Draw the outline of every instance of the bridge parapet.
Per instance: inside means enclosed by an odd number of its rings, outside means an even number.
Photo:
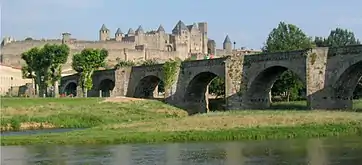
[[[182,67],[185,68],[197,67],[208,66],[221,65],[229,58],[227,57],[222,57],[224,58],[220,58],[210,59],[200,60],[186,61],[182,62]]]
[[[149,72],[162,71],[163,64],[154,64],[156,65],[142,66],[133,66],[132,69],[133,72]]]
[[[330,58],[336,56],[343,56],[348,55],[361,54],[362,52],[362,45],[348,45],[350,46],[334,47],[330,47],[328,51],[328,58]]]
[[[290,51],[271,53],[266,53],[258,54],[248,55],[244,57],[244,63],[255,63],[269,61],[276,61],[287,60],[291,60],[302,59],[306,57],[311,50],[312,49],[306,49],[304,50]]]

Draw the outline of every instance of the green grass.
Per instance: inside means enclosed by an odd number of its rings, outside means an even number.
[[[4,136],[1,140],[1,145],[51,144],[107,144],[130,143],[151,143],[170,142],[203,141],[240,140],[246,139],[252,140],[294,138],[301,137],[316,137],[358,135],[362,136],[362,113],[341,111],[304,111],[295,107],[303,106],[304,102],[279,103],[273,107],[281,107],[294,110],[254,110],[219,112],[189,116],[182,110],[155,100],[108,102],[98,98],[63,98],[59,99],[49,98],[30,99],[18,98],[2,98],[1,125],[3,130],[33,129],[48,128],[89,128],[84,130],[80,130],[64,133],[58,133],[16,136]],[[362,107],[362,101],[356,101],[354,107],[358,109]]]
[[[362,111],[362,99],[360,100],[355,100],[354,103],[354,109],[358,109]]]
[[[290,127],[262,127],[230,129],[205,131],[186,131],[152,132],[130,132],[124,133],[119,130],[92,130],[94,129],[80,131],[76,131],[68,133],[57,133],[44,135],[24,136],[3,137],[0,145],[18,145],[41,144],[111,144],[134,143],[153,143],[176,142],[199,141],[218,141],[241,140],[253,140],[276,139],[304,138],[317,137],[340,136],[348,136],[353,135],[362,136],[362,128],[360,123],[349,123],[347,124],[335,124],[313,125],[302,125]]]
[[[152,120],[161,118],[172,117],[186,116],[186,112],[158,101],[149,100],[145,101],[138,101],[119,103],[101,102],[102,100],[95,98],[66,98],[56,99],[52,98],[28,99],[18,99],[20,98],[10,99],[2,99],[1,122],[2,130],[36,129],[41,123],[44,128],[87,128],[106,124],[136,121]],[[10,128],[5,126],[10,125]]]

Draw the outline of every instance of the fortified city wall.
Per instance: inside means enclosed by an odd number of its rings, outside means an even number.
[[[99,41],[89,41],[72,38],[70,33],[63,33],[61,39],[39,39],[26,38],[25,40],[17,41],[10,37],[6,37],[1,44],[1,56],[0,60],[2,64],[15,67],[21,67],[24,63],[20,54],[34,47],[40,47],[46,44],[67,44],[71,50],[69,58],[62,70],[67,70],[71,69],[71,63],[72,55],[80,52],[85,48],[104,48],[108,50],[109,54],[107,61],[108,65],[112,65],[116,63],[116,59],[140,61],[150,59],[155,59],[162,62],[171,58],[177,58],[184,59],[188,58],[192,55],[197,55],[197,58],[202,58],[206,54],[212,54],[216,57],[233,54],[253,54],[254,50],[233,50],[232,47],[233,44],[227,35],[223,44],[223,49],[216,49],[216,44],[214,40],[208,38],[207,33],[208,27],[206,22],[201,22],[190,25],[185,25],[180,19],[170,33],[166,33],[164,28],[160,25],[157,30],[144,31],[142,26],[140,26],[134,31],[131,27],[126,34],[119,28],[115,31],[113,38],[109,29],[103,24],[99,32]]]

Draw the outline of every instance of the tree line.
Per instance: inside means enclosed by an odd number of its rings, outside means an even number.
[[[281,21],[276,28],[272,29],[267,38],[262,49],[263,53],[269,53],[286,51],[299,50],[316,47],[335,47],[351,45],[362,44],[355,36],[353,32],[346,29],[337,28],[331,31],[328,37],[311,37],[307,35],[300,28],[295,25],[286,23]],[[304,99],[303,95],[303,91],[305,91],[305,86],[295,73],[289,70],[288,70],[282,74],[273,85],[271,92],[272,96],[281,96],[281,100],[286,101],[293,100],[297,100]],[[218,96],[222,96],[225,94],[224,87],[224,80],[221,78],[217,78],[210,84],[209,91],[210,93],[214,93]],[[360,81],[354,93],[354,98],[362,98],[362,82]]]
[[[29,78],[33,80],[34,88],[35,89],[34,94],[41,96],[48,96],[59,97],[59,83],[61,76],[62,65],[66,63],[70,52],[70,48],[65,44],[47,44],[40,48],[35,47],[21,54],[21,58],[25,61],[25,65],[22,68],[22,73],[24,78]],[[79,83],[84,95],[86,96],[88,90],[92,88],[92,76],[94,71],[101,67],[105,67],[105,60],[108,55],[108,51],[105,49],[99,49],[85,48],[80,53],[74,54],[72,61],[72,67],[80,76]],[[51,87],[52,91],[49,93],[48,87]]]
[[[66,63],[70,53],[70,48],[65,44],[47,44],[42,47],[35,47],[21,54],[21,58],[25,61],[25,65],[22,66],[22,70],[23,78],[28,78],[33,80],[34,88],[35,89],[34,94],[40,96],[48,96],[59,97],[59,83],[61,76],[62,65]],[[92,78],[94,71],[98,70],[101,67],[106,67],[106,63],[105,61],[108,56],[108,51],[105,49],[99,49],[85,48],[79,53],[74,54],[72,60],[71,68],[79,74],[79,85],[82,91],[83,97],[87,97],[88,90],[90,90],[93,86]],[[132,61],[123,61],[117,58],[117,64],[113,68],[115,69],[132,66],[139,65],[145,66],[158,64],[158,61],[152,59],[146,60],[141,63],[136,63]],[[51,91],[48,91],[50,86]]]

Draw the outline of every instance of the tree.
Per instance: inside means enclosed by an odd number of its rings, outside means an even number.
[[[104,49],[95,49],[87,48],[82,50],[80,54],[76,54],[73,56],[72,67],[80,76],[79,82],[81,89],[82,87],[83,96],[87,98],[87,91],[91,89],[93,85],[92,78],[93,72],[100,67],[106,66],[105,65],[105,60],[108,56],[108,51]]]
[[[270,32],[265,44],[263,48],[262,47],[263,52],[267,53],[287,51],[298,50],[315,47],[311,38],[306,35],[301,29],[296,26],[292,24],[288,24],[284,22],[280,22],[279,25]],[[273,84],[272,93],[280,95],[280,94],[285,94],[288,102],[292,96],[298,95],[299,90],[301,90],[303,84],[300,80],[296,74],[289,70],[285,71],[277,81]]]
[[[41,49],[34,47],[27,51],[22,53],[21,55],[21,59],[22,59],[25,61],[26,65],[24,65],[21,69],[22,73],[24,78],[29,78],[33,79],[33,83],[35,90],[35,94],[40,94],[38,90],[38,86],[40,82],[39,80],[41,75],[40,74],[40,68],[39,63],[36,62],[39,61],[41,54]]]
[[[51,60],[49,68],[49,76],[50,82],[53,87],[54,91],[54,96],[57,97],[59,96],[59,81],[61,78],[61,68],[63,63],[64,65],[67,61],[69,54],[70,50],[68,46],[64,44],[58,45],[52,45],[46,44],[42,49],[42,53],[45,54],[51,58]]]
[[[22,70],[24,76],[33,79],[35,84],[39,86],[39,90],[38,95],[42,95],[46,94],[46,90],[49,84],[53,85],[55,90],[55,94],[58,94],[58,82],[61,77],[60,70],[61,72],[61,64],[65,63],[69,54],[69,47],[66,45],[47,44],[43,46],[45,47],[39,48],[35,47],[23,53],[22,54],[22,59],[26,62],[26,66],[23,66]]]
[[[40,49],[36,47],[33,48],[21,54],[21,58],[25,61],[26,64],[21,68],[22,73],[22,77],[24,78],[28,78],[32,79],[33,83],[33,86],[35,90],[34,93],[36,94],[38,93],[37,89],[37,84],[39,83],[37,80],[37,73],[35,69],[37,68],[36,65],[37,65],[35,61],[36,56],[40,53]]]
[[[319,47],[336,47],[350,45],[361,44],[359,40],[357,39],[356,38],[353,32],[346,29],[339,28],[335,28],[337,29],[332,30],[327,38],[320,37],[316,37],[314,43]]]
[[[315,39],[314,41],[317,46],[322,47],[337,47],[350,45],[361,44],[361,43],[355,36],[353,32],[346,29],[339,28],[335,28],[337,29],[332,30],[327,38],[319,37],[315,37]],[[356,88],[354,92],[354,98],[358,98],[362,96],[362,83],[359,83]]]
[[[224,96],[225,94],[225,82],[223,78],[217,77],[215,78],[211,81],[211,82],[209,86],[209,93],[217,95],[216,96],[217,99],[220,96]]]

